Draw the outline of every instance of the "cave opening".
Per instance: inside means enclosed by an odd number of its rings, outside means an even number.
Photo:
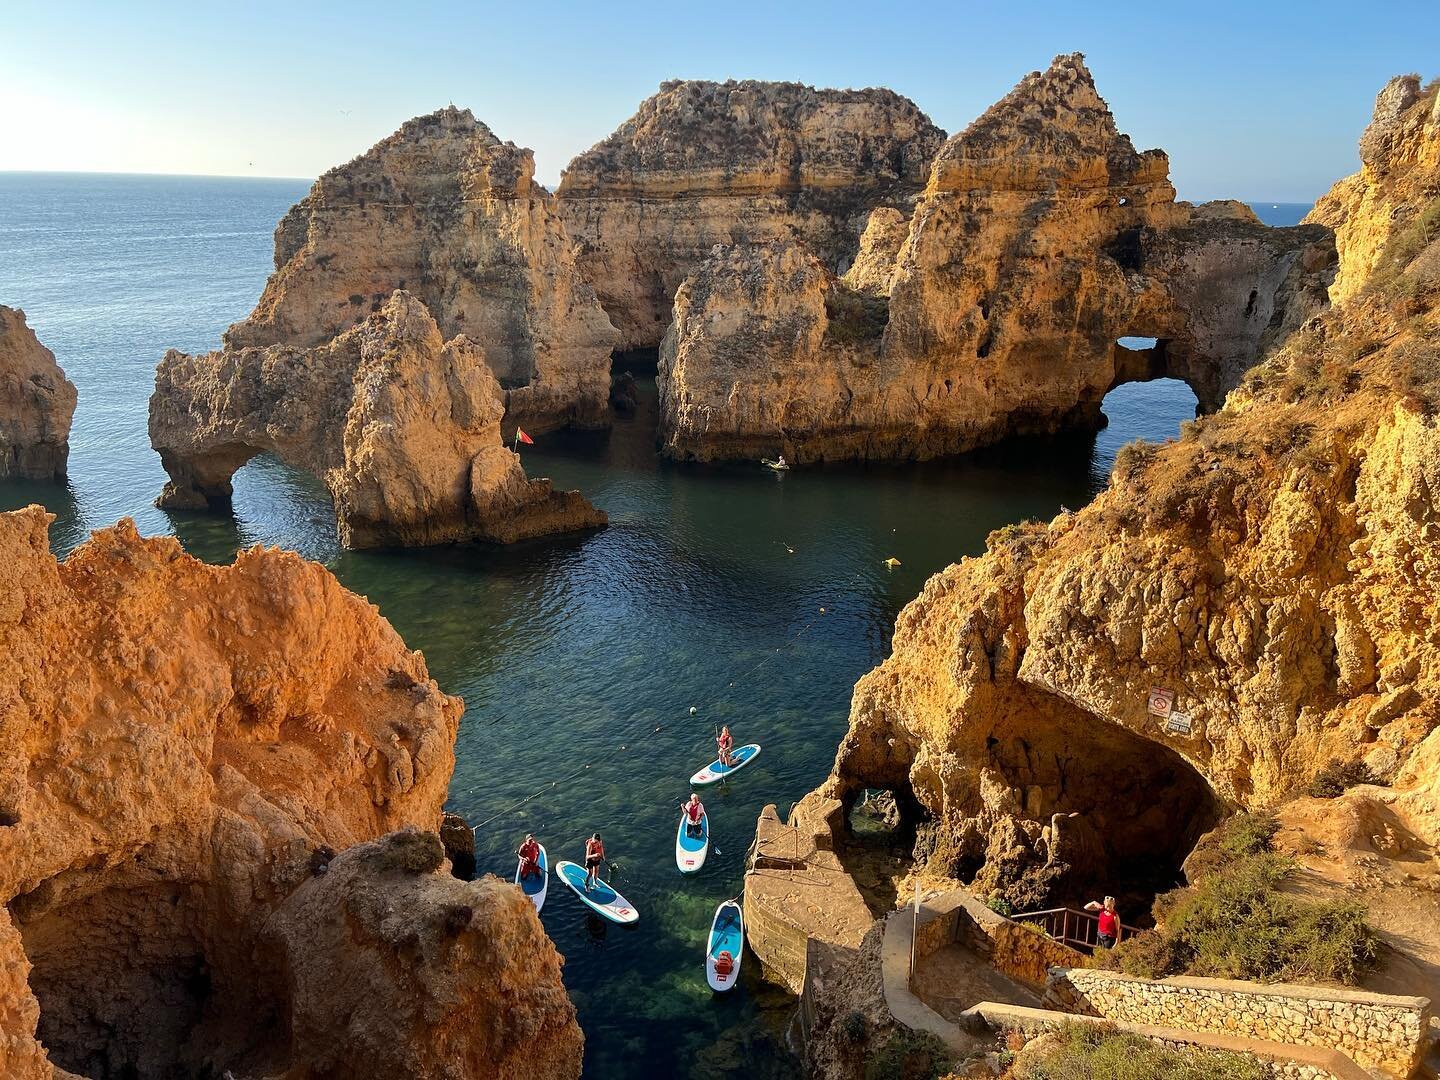
[[[1147,926],[1154,896],[1183,882],[1181,866],[1200,838],[1227,815],[1227,807],[1196,768],[1167,743],[1158,719],[1154,731],[1141,733],[1093,715],[1053,695],[1033,690],[1024,695],[1028,707],[1010,709],[984,740],[983,769],[993,790],[1001,790],[1020,830],[1014,840],[1027,852],[1013,866],[1015,881],[1026,883],[1011,900],[1016,909],[1080,905],[1108,894],[1116,896],[1125,922]],[[986,861],[1014,857],[999,851],[993,834]],[[990,866],[990,874],[1007,872],[1004,867]]]
[[[170,1080],[221,1076],[228,1066],[274,1066],[288,1039],[287,1022],[267,1001],[267,975],[252,972],[238,982],[215,969],[194,885],[159,879],[149,869],[150,856],[143,852],[131,862],[112,867],[88,867],[66,872],[13,899],[8,906],[31,970],[27,981],[39,1005],[38,1037],[54,1065],[90,1080]]]
[[[918,839],[930,827],[929,816],[906,780],[888,786],[862,788],[852,792],[843,802],[845,826],[836,853],[876,917],[894,909],[899,895],[899,883],[912,866]]]
[[[655,376],[658,370],[659,352],[658,347],[642,347],[625,350],[616,350],[611,353],[611,375],[619,375],[627,371],[636,376]]]

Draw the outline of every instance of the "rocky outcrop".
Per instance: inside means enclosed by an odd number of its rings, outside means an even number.
[[[1433,82],[1423,90],[1416,74],[1394,77],[1377,96],[1373,118],[1360,143],[1361,171],[1339,183],[1317,203],[1305,220],[1332,228],[1335,234],[1340,264],[1333,291],[1337,299],[1347,299],[1359,291],[1375,271],[1392,271],[1395,265],[1382,266],[1381,259],[1393,237],[1415,227],[1440,193],[1440,96]],[[1440,219],[1431,218],[1429,232],[1440,232]]]
[[[897,620],[892,656],[858,683],[831,779],[805,802],[851,804],[864,788],[890,787],[923,807],[917,857],[927,872],[1002,891],[1018,908],[1134,890],[1168,885],[1196,837],[1232,806],[1268,808],[1307,783],[1326,762],[1362,760],[1396,792],[1386,812],[1409,815],[1396,828],[1439,840],[1432,815],[1417,814],[1440,796],[1435,748],[1440,720],[1440,441],[1440,234],[1401,249],[1405,264],[1392,277],[1375,274],[1346,303],[1310,319],[1231,393],[1222,411],[1186,427],[1179,441],[1159,448],[1135,445],[1120,453],[1108,490],[1083,511],[992,533],[988,552],[935,575]],[[1413,180],[1367,174],[1339,185],[1373,205],[1404,205],[1412,222],[1427,211]],[[1434,129],[1413,124],[1395,153],[1425,161]]]
[[[578,1077],[581,1036],[560,980],[560,961],[527,901],[508,883],[459,881],[447,872],[437,829],[450,773],[462,702],[443,694],[375,607],[343,589],[327,571],[292,554],[255,548],[223,568],[192,560],[173,538],[141,539],[129,520],[95,534],[62,564],[49,553],[43,509],[0,514],[0,555],[8,569],[0,616],[0,957],[0,1074],[20,1078],[80,1075],[287,1077],[369,1074],[456,1078],[524,1071],[542,1077]]]
[[[445,341],[428,307],[409,292],[397,291],[374,313],[332,339],[313,346],[282,344],[233,348],[194,357],[171,350],[159,365],[150,412],[150,436],[171,478],[158,504],[173,508],[201,508],[230,499],[232,473],[257,453],[268,452],[323,479],[333,496],[341,543],[348,547],[413,546],[469,540],[503,542],[604,525],[607,519],[577,492],[554,492],[548,480],[527,480],[519,457],[501,442],[505,395],[488,365],[489,350],[464,334]]]
[[[616,337],[591,288],[580,279],[552,196],[533,181],[533,152],[501,141],[468,111],[451,107],[411,120],[364,155],[323,175],[276,228],[275,270],[250,318],[227,331],[224,344],[231,350],[280,344],[307,347],[324,344],[379,309],[395,290],[407,290],[426,306],[446,339],[462,334],[483,346],[489,366],[506,389],[510,421],[535,430],[562,425],[603,426],[607,421],[610,352]]]
[[[1267,229],[1237,203],[1194,207],[1175,201],[1163,151],[1138,152],[1116,126],[1080,56],[1072,54],[1036,72],[938,152],[918,206],[908,218],[880,207],[869,215],[855,262],[838,282],[823,258],[805,274],[794,269],[805,257],[767,254],[777,244],[715,249],[677,294],[672,331],[661,354],[662,444],[673,457],[713,459],[780,450],[797,462],[842,458],[925,458],[964,451],[1012,435],[1099,426],[1102,397],[1118,383],[1162,376],[1185,378],[1212,411],[1272,340],[1323,304],[1334,254],[1325,228]],[[1134,353],[1116,345],[1127,335],[1157,338],[1155,349]],[[758,311],[745,305],[763,295]]]
[[[672,301],[681,282],[720,244],[801,243],[831,271],[842,272],[852,263],[870,210],[883,205],[908,214],[944,136],[912,102],[885,89],[822,90],[796,83],[676,81],[665,82],[615,133],[570,163],[557,190],[560,212],[578,251],[578,262],[622,336],[624,348],[656,347],[670,322]]]
[[[0,305],[0,478],[11,477],[47,481],[65,478],[69,448],[68,436],[77,401],[77,392],[57,363],[53,354],[43,346],[27,325],[23,311]]]

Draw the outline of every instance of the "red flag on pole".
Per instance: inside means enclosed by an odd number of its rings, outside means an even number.
[[[533,445],[533,439],[521,429],[517,428],[516,437],[517,443],[522,443],[528,445]]]

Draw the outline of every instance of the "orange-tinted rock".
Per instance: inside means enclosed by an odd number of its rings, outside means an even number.
[[[527,480],[518,455],[501,443],[505,396],[488,365],[486,350],[463,334],[446,342],[426,306],[408,292],[395,292],[377,313],[325,343],[308,347],[286,345],[234,348],[194,357],[171,351],[160,364],[150,411],[150,437],[171,477],[159,505],[195,509],[230,499],[233,471],[262,450],[321,478],[332,492],[341,542],[347,547],[414,546],[470,540],[503,542],[605,525],[607,519],[577,492],[554,492],[547,480]]]
[[[886,89],[842,90],[817,89],[797,83],[666,81],[615,133],[569,163],[557,192],[560,212],[577,247],[579,265],[622,335],[624,348],[657,346],[670,323],[672,301],[681,282],[720,244],[801,243],[834,272],[844,271],[854,259],[868,213],[877,206],[899,207],[907,215],[944,136],[912,102]]]
[[[0,305],[0,478],[11,477],[47,481],[65,478],[69,449],[68,436],[77,401],[77,392],[51,354],[27,325],[22,311]]]
[[[407,290],[427,307],[446,340],[462,333],[480,345],[496,378],[508,389],[511,421],[536,429],[561,425],[602,426],[608,421],[609,356],[616,335],[590,288],[579,276],[552,196],[533,181],[533,152],[500,140],[468,111],[451,107],[411,120],[365,154],[325,174],[276,228],[275,269],[252,315],[226,332],[227,349],[282,344],[307,347],[323,344],[378,310],[395,290]]]
[[[97,533],[61,564],[47,549],[47,513],[35,507],[0,515],[0,557],[8,571],[0,603],[0,988],[0,1075],[49,1076],[46,1059],[87,1076],[232,1074],[241,1079],[364,1071],[362,1052],[396,1074],[456,1078],[477,1075],[476,1062],[516,1060],[518,1039],[530,1033],[541,1052],[525,1055],[526,1070],[542,1077],[578,1076],[581,1036],[560,981],[560,961],[528,903],[508,884],[459,882],[444,869],[437,829],[451,771],[461,702],[440,692],[424,664],[368,602],[342,588],[329,572],[290,553],[251,548],[226,568],[199,563],[170,538],[141,539],[129,520]],[[364,1031],[352,1030],[333,1010],[344,1000],[367,1019]],[[356,847],[407,827],[425,831]]]
[[[878,208],[869,215],[855,263],[838,285],[820,273],[796,274],[763,253],[778,244],[719,245],[677,294],[674,326],[661,360],[663,446],[674,456],[709,459],[779,451],[800,462],[840,458],[925,458],[961,452],[1013,435],[1098,426],[1103,396],[1118,383],[1170,375],[1189,381],[1206,409],[1214,409],[1282,329],[1290,329],[1324,302],[1332,254],[1325,229],[1267,229],[1247,210],[1227,203],[1196,208],[1175,201],[1163,152],[1138,153],[1117,127],[1080,56],[1060,56],[1045,73],[1035,73],[940,150],[914,214]],[[1156,349],[1138,354],[1116,346],[1127,335],[1159,338]],[[763,294],[764,304],[752,310],[744,304]]]
[[[1174,867],[1223,806],[1270,807],[1306,785],[1327,760],[1362,761],[1395,789],[1383,801],[1413,835],[1438,843],[1435,731],[1440,724],[1440,542],[1440,240],[1406,253],[1396,279],[1373,274],[1347,301],[1310,319],[1231,393],[1221,411],[1188,429],[1177,443],[1122,450],[1108,490],[1082,511],[993,533],[987,553],[934,576],[897,620],[892,656],[857,683],[848,731],[821,796],[848,802],[867,786],[912,793],[931,818],[924,866],[1034,906],[1136,883],[1148,865]],[[1411,173],[1368,170],[1337,188],[1354,205],[1390,205],[1416,221],[1434,197]],[[1423,163],[1433,129],[1407,120],[1388,145],[1394,158]],[[1148,708],[1152,686],[1168,691],[1184,720],[1168,726]]]

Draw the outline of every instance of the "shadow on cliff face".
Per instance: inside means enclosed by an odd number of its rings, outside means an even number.
[[[130,866],[64,875],[14,899],[9,908],[21,931],[25,954],[32,966],[28,981],[41,1007],[37,1034],[54,1064],[83,1077],[123,1080],[143,1077],[164,1080],[218,1075],[209,1062],[241,1047],[279,1049],[286,1043],[285,1016],[262,1005],[255,978],[229,986],[212,965],[205,930],[207,919],[195,885],[155,879],[144,867],[148,857],[142,850]]]
[[[839,796],[846,808],[845,833],[836,847],[869,901],[889,910],[897,899],[894,884],[918,863],[925,863],[987,896],[999,894],[1017,911],[1079,905],[1107,894],[1116,896],[1127,919],[1142,921],[1156,895],[1182,882],[1181,865],[1200,838],[1226,815],[1226,807],[1197,769],[1168,747],[1034,687],[1011,683],[985,723],[968,723],[942,763],[915,760],[915,746],[886,726],[890,738],[858,740],[842,766]],[[871,820],[875,806],[881,807],[881,828]]]

